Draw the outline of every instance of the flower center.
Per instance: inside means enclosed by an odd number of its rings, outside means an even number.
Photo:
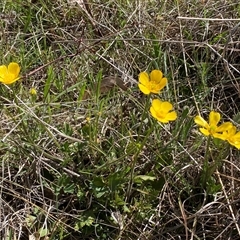
[[[157,113],[157,117],[160,118],[165,118],[166,117],[166,113],[162,111],[158,111]]]
[[[150,85],[150,89],[155,90],[157,86],[157,84],[155,82],[151,81],[149,85]]]
[[[213,134],[216,132],[217,126],[215,125],[210,125],[209,130],[210,133]]]

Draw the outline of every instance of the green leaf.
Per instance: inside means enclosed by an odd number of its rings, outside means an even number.
[[[67,193],[74,193],[75,185],[76,184],[71,183],[73,184],[69,184],[64,187],[63,188],[64,192]]]
[[[138,180],[139,179],[143,180],[144,181],[153,181],[157,178],[156,177],[145,175],[138,175],[134,177],[134,181]]]
[[[38,231],[40,235],[41,238],[46,236],[50,233],[49,232],[47,228],[40,228]]]
[[[122,175],[119,173],[115,173],[111,175],[110,175],[108,180],[109,182],[109,186],[112,192],[116,191],[119,187],[124,181],[124,176],[120,176]]]
[[[103,181],[102,177],[95,177],[92,182],[92,186],[95,188],[100,187],[105,187],[106,185]]]
[[[240,123],[240,113],[237,113],[233,118],[234,122],[238,123],[239,125]]]

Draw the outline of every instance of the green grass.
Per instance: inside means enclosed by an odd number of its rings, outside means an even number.
[[[153,239],[239,239],[240,231],[238,225],[239,193],[239,151],[225,142],[219,141],[208,141],[199,131],[193,120],[198,113],[206,118],[212,109],[220,112],[224,120],[238,123],[240,105],[238,83],[240,78],[238,45],[239,39],[238,21],[218,21],[198,20],[193,18],[240,18],[239,13],[240,6],[237,0],[219,1],[129,1],[125,0],[83,1],[86,5],[65,0],[17,1],[4,0],[0,5],[1,18],[0,23],[0,47],[1,65],[14,61],[20,64],[22,78],[11,86],[0,85],[1,110],[0,131],[1,136],[0,149],[0,224],[1,240],[22,239],[61,239]],[[153,96],[145,96],[139,90],[137,85],[139,72],[160,69],[168,79],[168,85],[157,97],[171,102],[178,114],[178,119],[168,124],[160,124],[151,116],[149,109]],[[126,92],[115,86],[104,92],[101,83],[108,76],[117,76],[130,84]],[[34,97],[28,92],[32,87],[38,91]],[[177,19],[177,15],[189,19]],[[85,98],[86,91],[91,93]]]

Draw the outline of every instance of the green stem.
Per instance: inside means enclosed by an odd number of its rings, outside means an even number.
[[[127,200],[125,201],[128,201],[130,197],[133,183],[135,168],[136,162],[137,164],[138,157],[142,150],[145,145],[145,144],[148,139],[150,135],[153,131],[155,127],[156,123],[157,122],[154,122],[149,130],[148,130],[146,135],[145,136],[144,140],[142,141],[140,146],[138,146],[138,150],[134,156],[133,157],[131,169],[130,176],[130,181],[128,185],[127,192],[126,197],[127,195]]]
[[[149,110],[150,95],[150,93],[147,97],[145,104],[143,113],[141,119],[141,121],[139,129],[141,131],[143,127],[143,124]],[[137,142],[138,142],[141,135],[142,134],[138,134]]]
[[[209,175],[209,163],[210,147],[210,142],[211,138],[209,135],[207,142],[206,150],[204,158],[202,174],[201,175],[201,184],[204,189],[206,188],[207,184],[208,181],[211,176],[207,176]]]
[[[204,158],[203,167],[201,178],[201,184],[204,189],[208,189],[209,184],[213,184],[211,178],[213,174],[220,165],[221,167],[222,161],[223,158],[224,160],[225,156],[224,152],[225,148],[221,145],[220,148],[218,145],[219,152],[217,153],[217,157],[213,156],[210,156],[210,143],[211,137],[209,137],[207,143],[206,150]],[[209,161],[210,157],[212,158],[212,162],[210,164]]]

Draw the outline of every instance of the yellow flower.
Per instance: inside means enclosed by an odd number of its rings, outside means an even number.
[[[1,65],[0,68],[0,82],[2,82],[4,84],[11,84],[18,80],[19,79],[20,65],[19,67],[18,63],[12,62],[7,66],[5,65]]]
[[[167,101],[163,102],[158,99],[154,99],[152,102],[152,107],[151,105],[150,111],[153,117],[157,119],[160,122],[165,123],[169,123],[167,122],[172,121],[176,120],[177,116],[177,114],[175,111],[171,111],[173,108],[172,104],[168,102]]]
[[[236,127],[232,125],[232,128],[229,129],[222,134],[224,137],[229,143],[230,144],[234,146],[239,149],[240,149],[240,132],[236,132]]]
[[[167,78],[163,78],[163,73],[159,70],[154,70],[149,74],[145,72],[141,72],[139,75],[139,85],[138,83],[139,88],[143,93],[149,95],[147,94],[153,93],[157,94],[166,86],[167,82]]]
[[[200,132],[206,136],[212,136],[216,138],[219,138],[223,140],[227,140],[226,139],[225,135],[221,134],[225,131],[227,131],[233,127],[231,126],[233,126],[231,122],[226,122],[222,124],[219,126],[217,126],[221,118],[220,114],[218,112],[212,111],[211,111],[209,115],[209,123],[208,123],[200,116],[199,115],[194,118],[195,123],[200,126],[201,126],[201,128],[199,128]]]
[[[37,95],[37,90],[35,88],[31,88],[29,91],[30,94],[33,95]]]

